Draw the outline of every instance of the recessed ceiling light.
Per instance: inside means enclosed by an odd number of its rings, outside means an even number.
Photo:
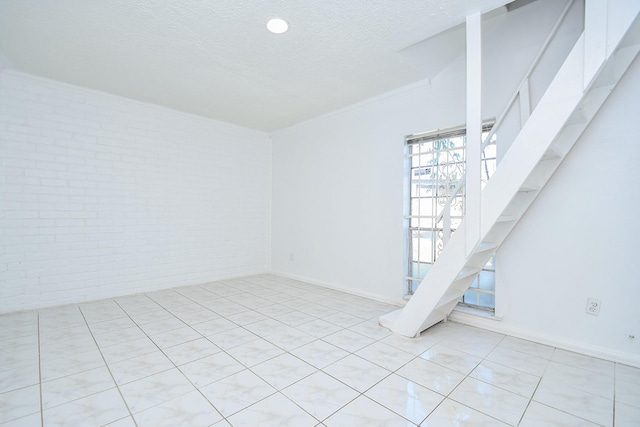
[[[279,34],[283,33],[287,31],[289,26],[288,22],[282,19],[278,18],[274,18],[270,20],[269,20],[267,24],[267,26],[268,30],[272,32],[272,33]]]

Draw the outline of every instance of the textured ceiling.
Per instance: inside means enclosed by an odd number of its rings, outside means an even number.
[[[458,42],[445,49],[447,36],[439,47],[428,50],[411,48],[428,39],[463,22],[467,15],[476,11],[486,12],[507,4],[510,0],[213,0],[0,0],[0,64],[28,73],[168,107],[264,131],[279,129],[426,78],[443,67]],[[268,33],[265,22],[276,15],[290,21],[290,31],[280,35]],[[433,53],[433,60],[411,57]]]

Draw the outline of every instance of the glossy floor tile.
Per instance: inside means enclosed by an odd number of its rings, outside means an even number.
[[[383,303],[273,275],[262,275],[0,316],[0,427],[99,426],[124,427],[169,426],[217,427],[260,426],[330,427],[335,426],[523,426],[640,426],[640,369],[452,322],[438,324],[415,339],[401,338],[378,326],[377,317],[396,308]]]

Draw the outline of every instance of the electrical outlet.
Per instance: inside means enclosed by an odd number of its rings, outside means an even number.
[[[290,261],[294,261],[294,253],[290,253],[290,258],[289,256]]]
[[[586,309],[586,313],[591,315],[598,316],[600,312],[601,305],[601,301],[597,299],[593,298],[588,298],[587,303]]]

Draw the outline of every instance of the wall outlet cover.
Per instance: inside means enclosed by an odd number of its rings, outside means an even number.
[[[588,298],[587,303],[586,309],[586,313],[592,315],[596,316],[599,315],[601,306],[601,301],[597,299],[593,298]]]

